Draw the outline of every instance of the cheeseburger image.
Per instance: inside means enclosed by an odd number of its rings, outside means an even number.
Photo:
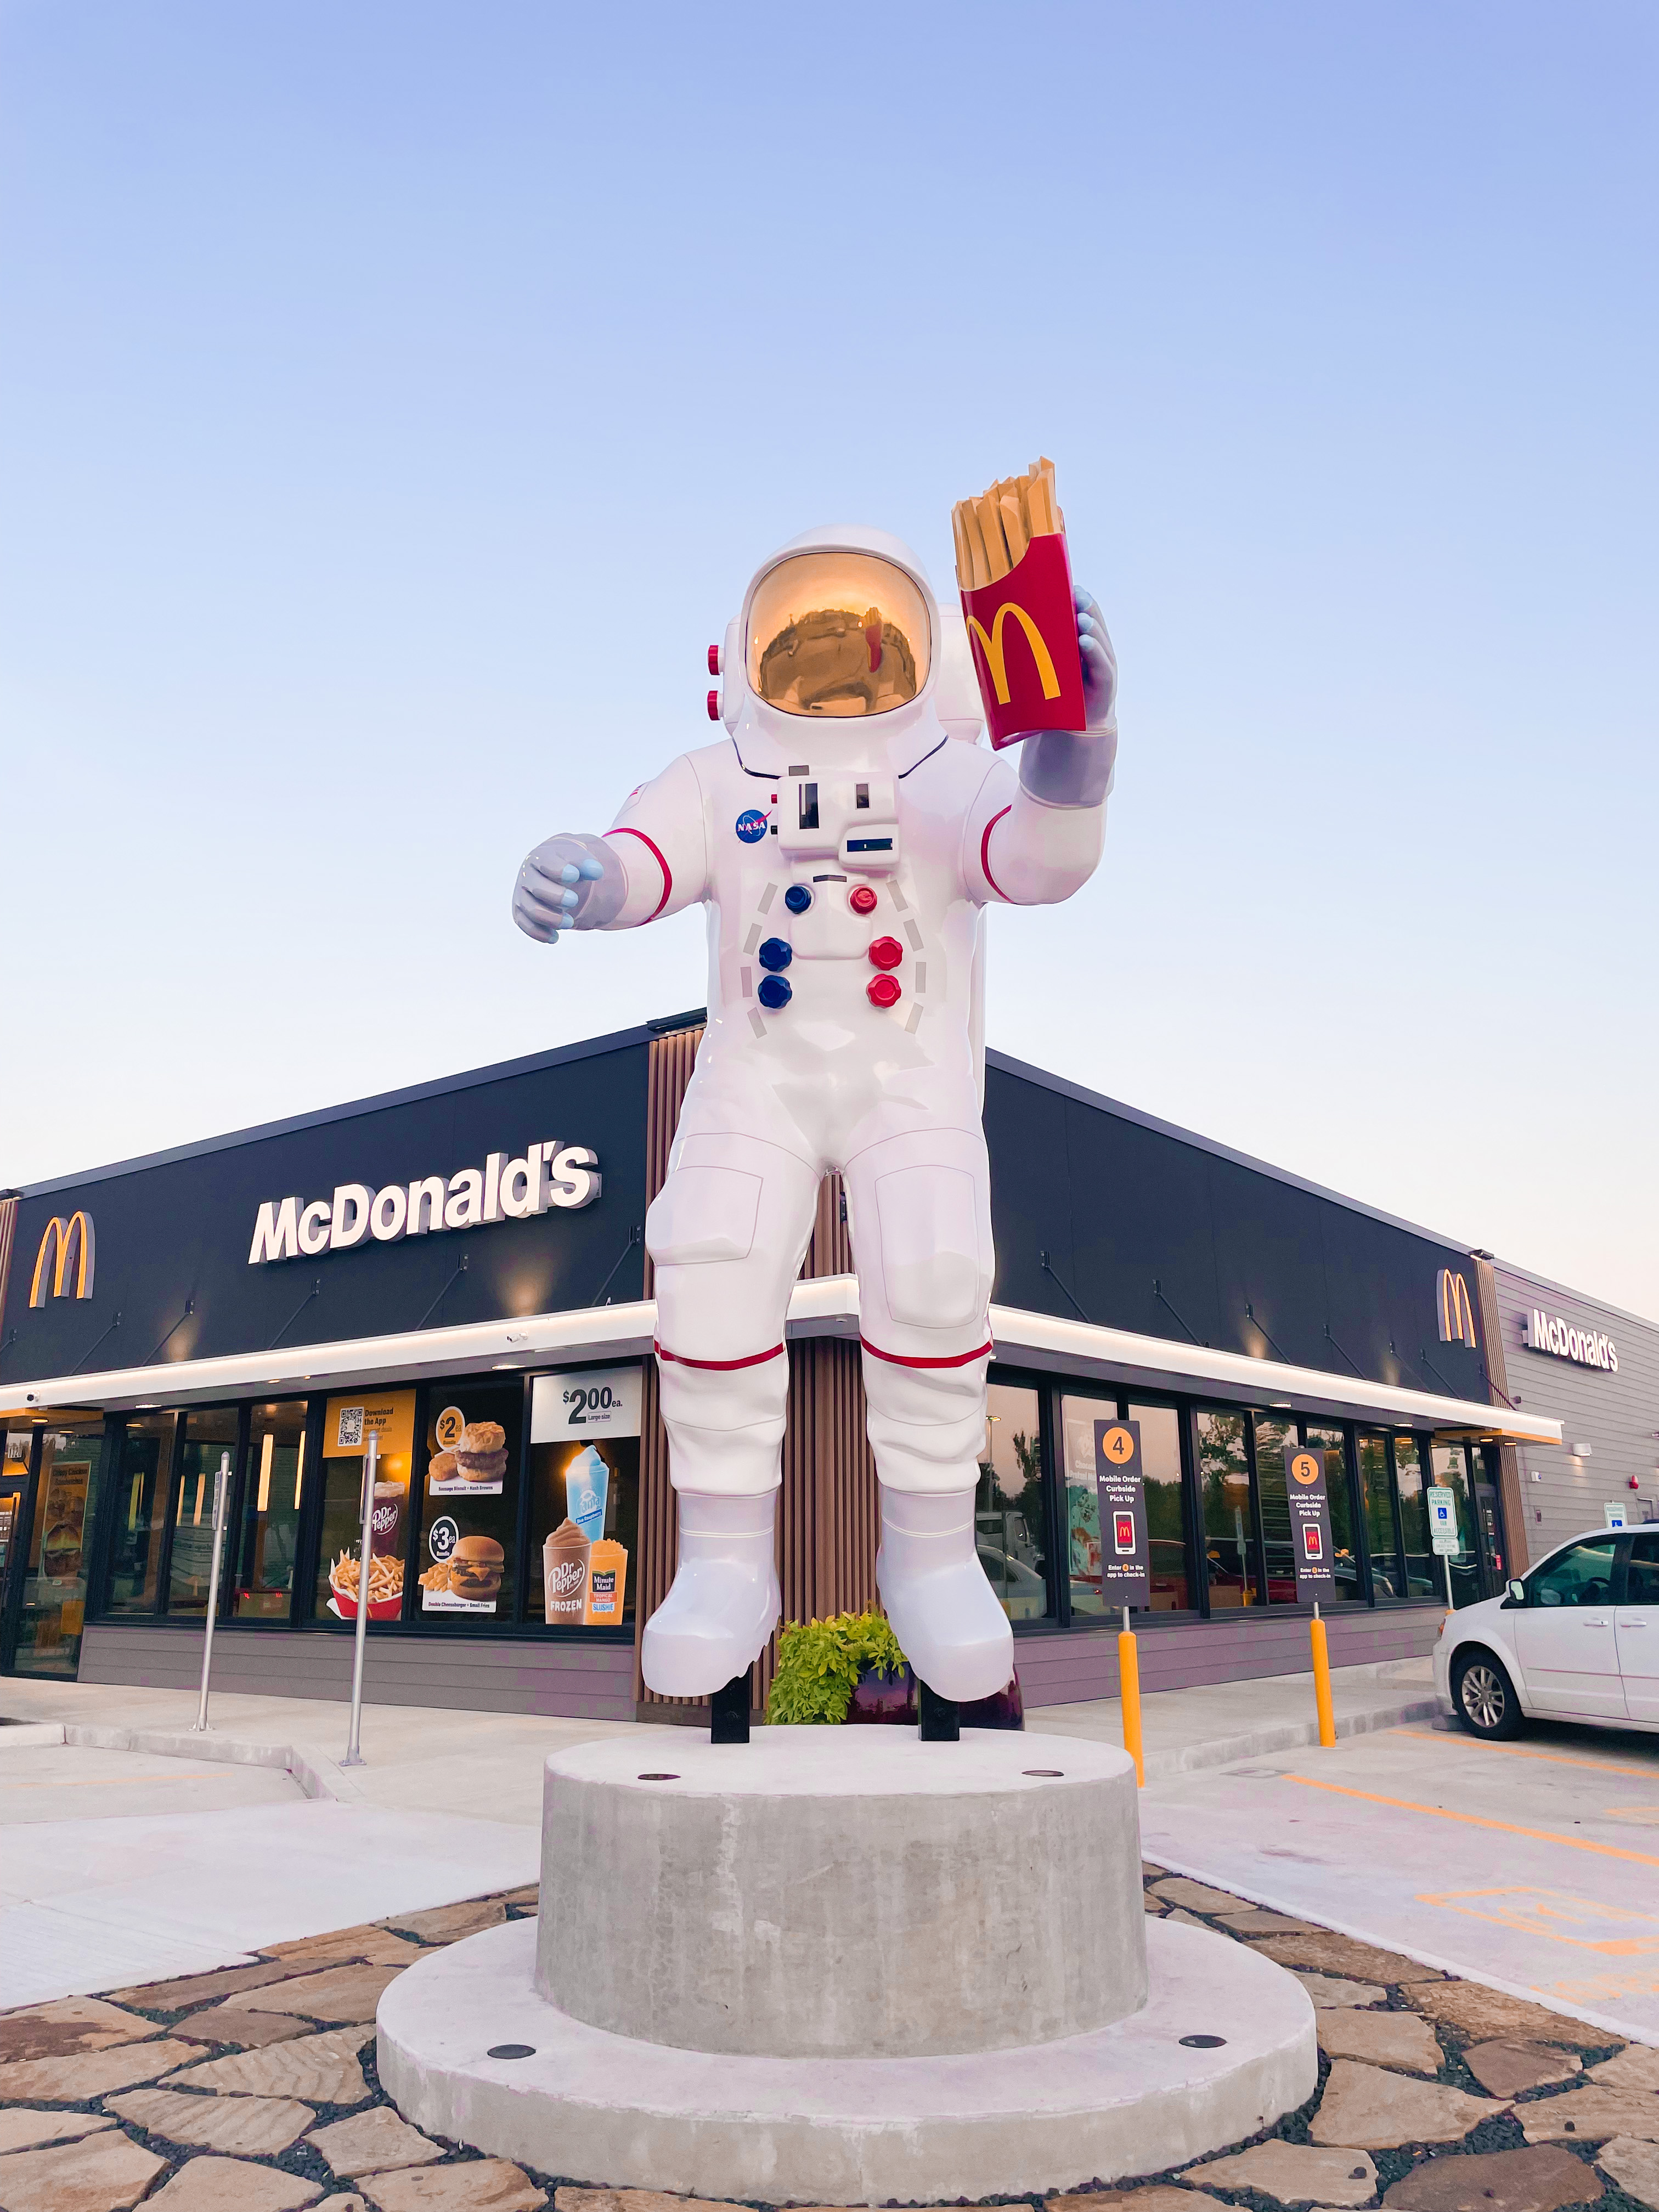
[[[480,1483],[502,1480],[507,1460],[505,1430],[500,1423],[483,1421],[467,1424],[459,1433],[453,1449],[455,1468],[466,1480]]]
[[[498,1598],[503,1572],[504,1555],[502,1545],[482,1534],[460,1538],[448,1560],[448,1589],[456,1598],[491,1603]]]

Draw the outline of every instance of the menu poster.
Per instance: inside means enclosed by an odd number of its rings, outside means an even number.
[[[531,1441],[534,1443],[605,1437],[637,1437],[641,1431],[641,1374],[638,1362],[622,1366],[538,1376],[532,1385]]]
[[[1331,1554],[1331,1533],[1324,1454],[1289,1442],[1285,1446],[1286,1483],[1297,1602],[1307,1603],[1328,1599],[1334,1591],[1334,1571]]]
[[[83,1531],[90,1474],[89,1461],[54,1461],[47,1481],[43,1520],[40,1565],[45,1577],[54,1583],[74,1583],[82,1573]]]
[[[461,1409],[451,1404],[440,1412],[433,1425],[434,1452],[427,1471],[427,1492],[431,1496],[501,1496],[504,1486],[507,1457],[506,1428],[500,1423],[486,1420],[468,1421]]]
[[[1098,1502],[1103,1600],[1109,1609],[1126,1606],[1144,1610],[1150,1607],[1150,1569],[1139,1425],[1135,1420],[1098,1420],[1094,1425],[1097,1489]]]
[[[414,1437],[415,1391],[362,1392],[326,1400],[322,1449],[325,1462],[365,1458],[371,1436],[376,1445],[376,1481],[371,1516],[368,1601],[370,1620],[393,1620],[401,1613],[404,1576],[404,1524]],[[337,1498],[342,1483],[352,1486],[339,1503],[350,1515],[351,1534],[343,1550],[328,1562],[329,1611],[342,1620],[356,1620],[361,1576],[359,1524],[362,1507],[352,1499],[358,1479],[345,1469],[329,1477],[329,1497]]]
[[[3,1573],[9,1552],[20,1502],[15,1492],[0,1497],[0,1574]]]
[[[431,1563],[420,1577],[422,1612],[495,1613],[498,1608],[504,1568],[504,1548],[492,1538],[478,1534],[464,1535],[453,1516],[443,1514],[434,1520],[427,1533],[427,1546]]]

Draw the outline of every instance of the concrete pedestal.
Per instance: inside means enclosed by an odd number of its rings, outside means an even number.
[[[489,1930],[408,1970],[386,1991],[378,2017],[380,2075],[407,2117],[430,2131],[592,2183],[818,2205],[1030,2194],[1165,2169],[1252,2134],[1311,2094],[1317,2075],[1312,2007],[1295,1978],[1226,1939],[1144,1917],[1133,1768],[1121,1753],[1078,1740],[975,1732],[956,1745],[921,1745],[910,1729],[768,1729],[748,1746],[716,1747],[688,1730],[637,1730],[548,1760],[541,1919]]]

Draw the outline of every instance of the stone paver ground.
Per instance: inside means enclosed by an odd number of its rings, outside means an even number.
[[[692,2197],[599,2185],[599,2178],[546,2175],[422,2134],[398,2116],[377,2081],[372,2019],[380,1990],[410,1962],[502,1920],[534,1916],[535,1891],[523,1890],[271,1948],[252,1966],[30,2008],[0,2016],[0,2212],[704,2212]],[[1389,2212],[1659,2212],[1659,2052],[1340,1934],[1261,1912],[1243,1899],[1146,1867],[1146,1909],[1243,1942],[1294,1972],[1315,2002],[1320,2036],[1320,2084],[1308,2103],[1254,2140],[1179,2170],[1026,2200],[1027,2212],[1258,2212],[1383,2206]]]

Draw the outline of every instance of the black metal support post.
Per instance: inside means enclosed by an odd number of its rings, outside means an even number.
[[[710,1700],[711,1742],[715,1745],[747,1743],[750,1740],[750,1674],[746,1669],[712,1694]]]
[[[934,1692],[924,1680],[919,1684],[919,1737],[921,1741],[953,1742],[960,1740],[959,1705]]]

